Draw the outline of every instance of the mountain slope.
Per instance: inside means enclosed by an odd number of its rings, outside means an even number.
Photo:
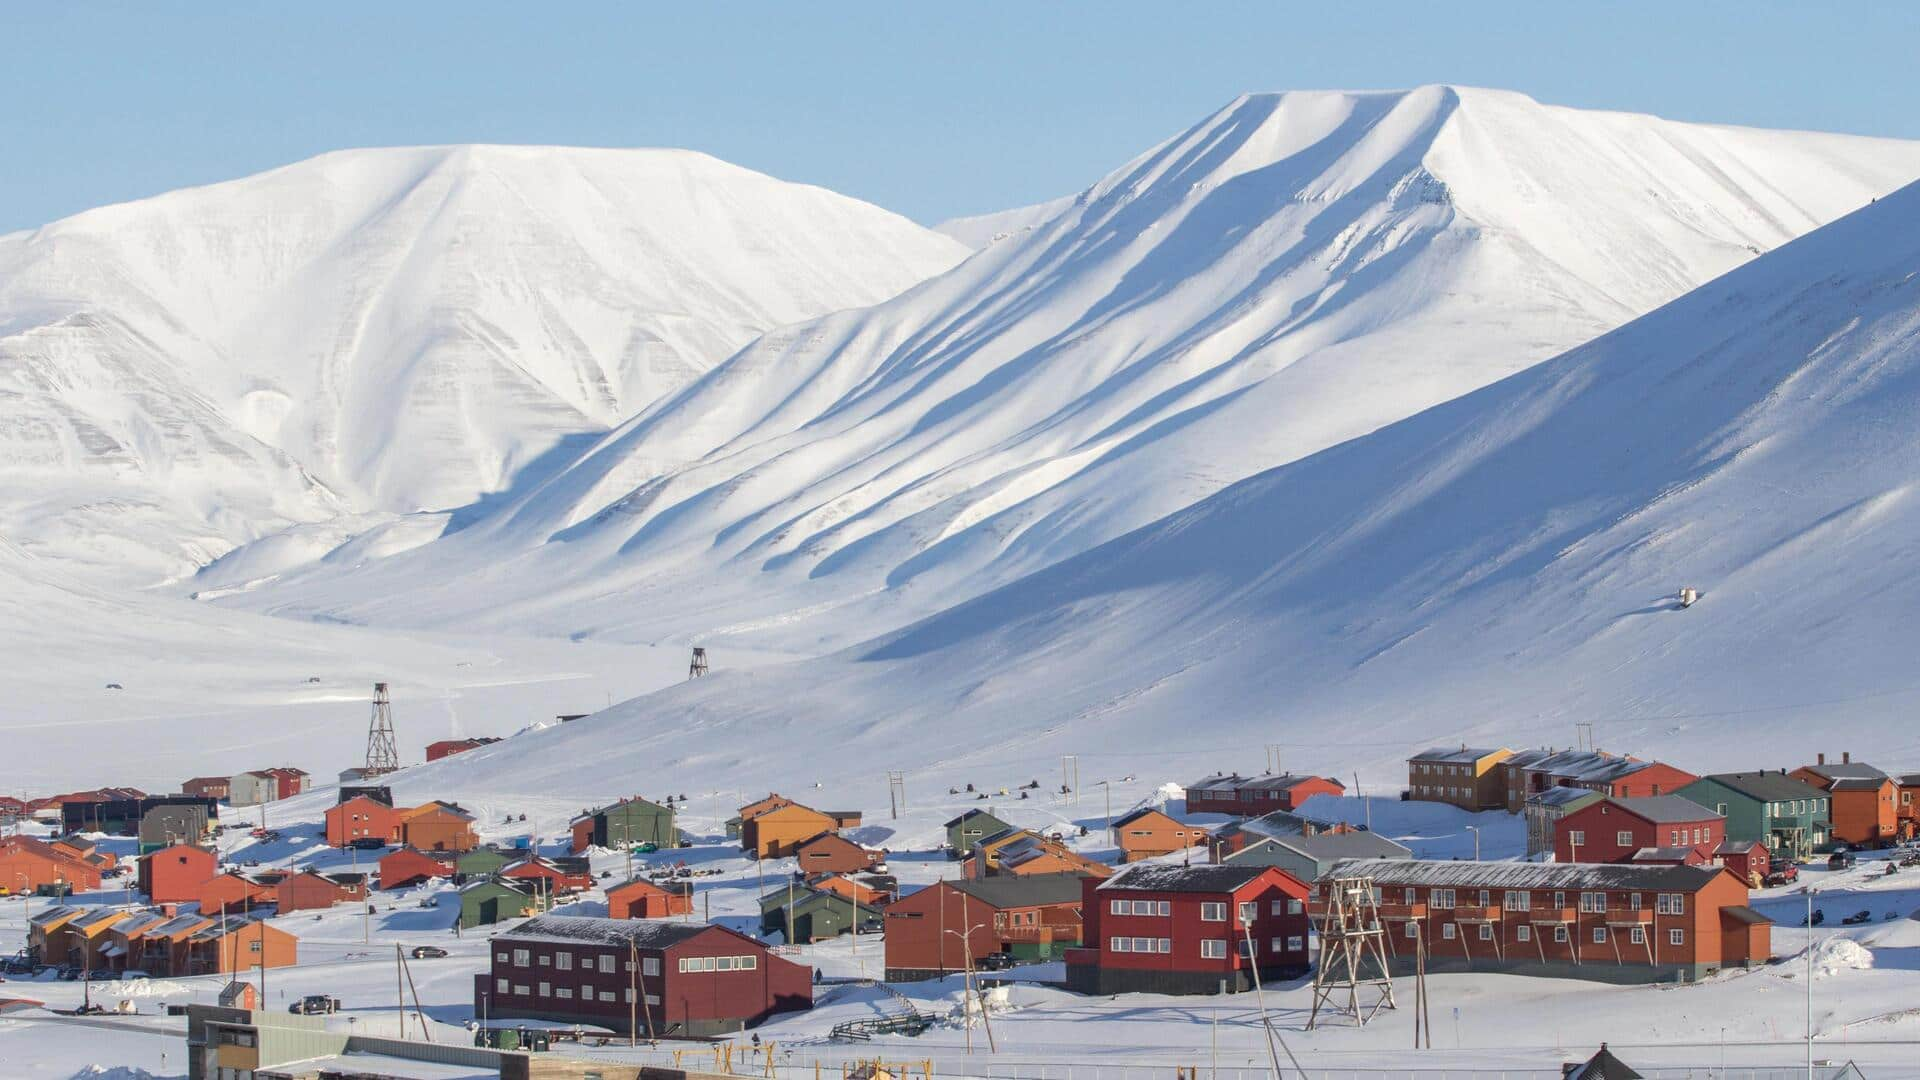
[[[459,535],[383,563],[343,554],[314,574],[283,578],[242,602],[277,611],[431,625],[480,621],[552,632],[828,649],[904,623],[1096,546],[1257,472],[1367,432],[1579,344],[1920,174],[1920,144],[1714,127],[1543,106],[1517,94],[1430,86],[1409,92],[1260,94],[1242,99],[1047,212],[1014,212],[1020,227],[952,271],[869,310],[841,312],[767,335],[689,387],[661,400],[570,465]]]
[[[1362,772],[1368,783],[1400,785],[1408,748],[1434,742],[1567,745],[1576,721],[1592,721],[1601,748],[1672,757],[1697,770],[1747,768],[1870,744],[1889,765],[1920,758],[1920,735],[1907,718],[1920,698],[1912,663],[1920,582],[1920,184],[1785,246],[1582,348],[1376,432],[1235,485],[1189,509],[886,638],[825,660],[717,676],[627,703],[556,736],[606,770],[695,759],[749,789],[788,744],[886,748],[819,763],[828,776],[868,776],[881,767],[1022,770],[1077,751],[1090,775],[1184,773],[1190,760],[1228,766],[1257,743],[1281,743],[1297,766]],[[538,746],[463,765],[465,784],[504,784]],[[1670,599],[1681,584],[1703,595],[1684,611]]]
[[[962,246],[880,209],[816,188],[789,184],[686,151],[466,146],[337,152],[257,176],[97,210],[0,240],[0,529],[29,549],[138,581],[187,572],[235,545],[290,525],[361,512],[399,513],[456,507],[508,488],[530,469],[688,383],[767,327],[881,300],[961,259]]]

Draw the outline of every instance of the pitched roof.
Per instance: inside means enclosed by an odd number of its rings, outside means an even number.
[[[1724,871],[1721,867],[1615,864],[1487,862],[1368,859],[1337,863],[1326,876],[1371,877],[1379,885],[1536,889],[1640,889],[1648,891],[1695,892]]]
[[[167,921],[169,917],[157,911],[144,910],[133,913],[112,927],[110,932],[131,937],[142,934]]]
[[[959,815],[943,824],[942,829],[950,829],[976,817],[987,817],[1003,825],[1007,824],[989,811],[977,808],[973,808],[965,811]]]
[[[1671,864],[1686,863],[1693,855],[1694,851],[1691,847],[1668,846],[1638,848],[1631,858],[1633,862],[1644,864]]]
[[[1832,779],[1829,791],[1876,791],[1892,779],[1883,775],[1878,777],[1843,777]]]
[[[1771,925],[1775,921],[1747,905],[1732,905],[1721,908],[1722,917],[1728,917],[1738,922],[1749,925]]]
[[[1217,893],[1233,891],[1266,872],[1270,868],[1244,865],[1179,865],[1148,863],[1136,863],[1121,870],[1100,884],[1098,890]]]
[[[995,908],[1014,908],[1075,902],[1081,899],[1083,876],[1071,874],[1046,874],[1021,877],[997,877],[978,880],[949,881],[944,883]]]
[[[1621,797],[1606,799],[1608,803],[1655,824],[1686,823],[1722,818],[1719,813],[1696,802],[1674,795],[1641,797]]]
[[[712,930],[727,932],[725,928],[708,924],[654,920],[619,919],[583,916],[541,915],[495,936],[524,940],[537,940],[561,942],[583,942],[607,945],[632,946],[645,949],[663,949]]]
[[[1471,764],[1488,755],[1500,752],[1501,748],[1471,748],[1462,746],[1458,748],[1444,747],[1429,748],[1410,757],[1409,761],[1416,761]]]
[[[1826,794],[1822,790],[1780,772],[1715,773],[1703,777],[1749,798],[1761,801],[1773,801],[1818,798]]]
[[[1567,786],[1556,786],[1534,794],[1527,799],[1528,803],[1546,807],[1570,810],[1583,803],[1604,798],[1601,793],[1586,788]]]
[[[1178,824],[1183,824],[1156,806],[1145,806],[1130,812],[1114,820],[1111,824],[1113,828],[1121,827],[1151,815],[1156,815]]]
[[[1737,840],[1729,838],[1721,842],[1716,848],[1715,855],[1742,854],[1749,852],[1756,847],[1764,847],[1763,842],[1757,839]]]
[[[1847,762],[1843,761],[1804,766],[1807,771],[1830,780],[1847,779],[1857,780],[1870,779],[1877,781],[1888,778],[1888,774],[1874,766],[1863,762]]]
[[[1597,1054],[1584,1063],[1563,1065],[1563,1080],[1641,1080],[1641,1075],[1626,1065],[1611,1053],[1603,1042]]]

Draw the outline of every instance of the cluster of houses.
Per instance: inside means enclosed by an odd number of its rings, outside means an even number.
[[[287,798],[307,790],[311,777],[303,770],[290,767],[273,767],[245,772],[225,777],[214,776],[196,777],[185,781],[181,786],[182,793],[220,801],[234,807],[254,806]]]
[[[254,916],[180,911],[168,904],[153,908],[87,907],[60,905],[34,912],[29,919],[27,951],[44,963],[69,966],[79,971],[143,972],[156,978],[242,972],[252,969],[291,966],[297,962],[298,939]]]

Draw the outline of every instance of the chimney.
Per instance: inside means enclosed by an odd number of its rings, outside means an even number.
[[[1850,751],[1843,751],[1842,758],[1842,764],[1848,764],[1851,762],[1851,756]]]
[[[1817,759],[1816,764],[1823,767],[1826,763],[1826,756],[1823,752],[1816,755]]]

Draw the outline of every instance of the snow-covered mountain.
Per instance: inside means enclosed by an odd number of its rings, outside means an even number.
[[[342,151],[248,178],[87,212],[39,229],[0,237],[0,530],[28,550],[139,583],[188,572],[232,547],[298,523],[456,507],[498,492],[698,376],[768,327],[879,301],[959,261],[963,246],[881,209],[821,189],[789,184],[687,151],[461,146]]]
[[[1062,753],[1081,753],[1088,777],[1245,764],[1249,747],[1278,742],[1301,768],[1362,764],[1366,783],[1398,786],[1408,748],[1431,742],[1568,745],[1576,721],[1591,721],[1601,748],[1671,756],[1695,768],[1752,768],[1865,746],[1890,765],[1920,759],[1914,616],[1920,604],[1920,185],[1914,185],[1771,253],[1594,342],[1464,397],[1228,488],[1186,510],[897,633],[826,659],[716,676],[639,699],[544,737],[554,742],[460,761],[458,783],[515,790],[551,780],[526,763],[596,761],[594,769],[671,768],[682,758],[747,789],[822,744],[856,752],[808,758],[822,776],[873,779],[882,768],[1041,772]],[[1683,584],[1702,595],[1684,610],[1672,598]]]
[[[316,572],[277,578],[242,602],[270,610],[425,625],[475,624],[652,640],[687,637],[816,651],[868,637],[1088,550],[1262,470],[1315,453],[1510,374],[1596,336],[1919,175],[1920,144],[1808,133],[1756,131],[1551,107],[1505,92],[1432,86],[1407,92],[1266,94],[1243,98],[1068,199],[948,228],[985,247],[956,269],[870,309],[842,312],[772,332],[456,535],[383,562],[344,548]],[[258,584],[282,568],[240,561],[208,584]]]

